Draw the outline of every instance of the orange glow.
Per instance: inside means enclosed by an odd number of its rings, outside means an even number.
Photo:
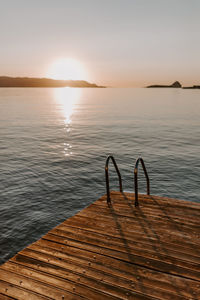
[[[70,58],[62,58],[64,59],[60,59],[51,64],[47,72],[46,76],[49,78],[55,79],[58,80],[87,80],[87,72],[84,66],[77,60]]]

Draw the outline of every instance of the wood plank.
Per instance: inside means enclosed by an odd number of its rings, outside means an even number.
[[[28,300],[26,299],[34,300],[38,300],[51,299],[51,298],[46,296],[46,297],[43,296],[24,289],[16,285],[10,283],[9,281],[9,277],[7,278],[6,276],[5,281],[0,279],[0,293],[8,295],[8,297],[11,297],[11,299],[17,299]],[[1,272],[2,274],[2,269]]]
[[[78,265],[76,268],[76,273],[73,269],[73,271],[66,267],[64,260],[61,262],[59,269],[57,264],[54,265],[53,262],[56,261],[52,255],[51,259],[51,263],[45,264],[43,260],[42,261],[42,256],[34,261],[33,257],[24,256],[21,260],[22,263],[18,265],[20,268],[20,272],[24,272],[29,273],[31,269],[31,274],[35,274],[40,273],[36,268],[35,261],[40,264],[40,272],[44,276],[45,273],[49,274],[49,277],[56,278],[57,281],[61,282],[67,279],[72,281],[76,289],[80,294],[84,293],[87,299],[123,299],[124,295],[128,295],[130,299],[135,299],[136,296],[138,300],[139,299],[155,299],[150,295],[148,296],[143,294],[139,291],[140,292],[131,291],[130,288],[126,289],[121,287],[117,284],[113,285],[114,284],[109,284],[105,281],[104,274],[100,274],[101,277],[98,277],[98,279],[94,279],[91,275],[92,274],[88,275],[88,270],[84,269],[85,273],[78,272]],[[27,268],[29,262],[30,266]],[[25,266],[22,268],[22,264]],[[82,293],[80,292],[82,288]],[[36,272],[33,270],[36,269]]]
[[[118,284],[122,285],[123,282],[123,286],[128,288],[131,283],[128,283],[128,286],[123,281],[125,278],[129,281],[131,276],[133,283],[133,279],[134,273],[136,277],[134,283],[138,281],[138,267],[129,264],[125,265],[115,259],[111,265],[111,259],[107,259],[102,255],[98,255],[94,257],[91,253],[88,252],[84,251],[82,258],[69,254],[69,247],[62,247],[62,252],[60,252],[60,245],[55,243],[51,243],[46,241],[41,240],[41,244],[45,245],[45,247],[38,247],[38,243],[34,244],[36,250],[53,256],[62,259],[66,260],[67,262],[71,261],[71,262],[84,267],[89,265],[94,269],[100,271],[100,270],[104,272],[104,281],[105,279],[105,273],[109,275],[107,280],[113,282],[112,276],[114,275],[121,278],[120,279]],[[148,282],[143,275],[144,273],[147,274],[147,270],[140,268],[140,275],[142,279],[143,285],[151,286],[151,295],[155,296],[152,290],[154,287],[158,293],[159,288],[163,289],[163,288],[167,289],[165,285],[160,285],[160,277],[158,278],[159,280],[157,281],[156,273],[149,270],[150,273],[148,277]],[[174,287],[170,284],[175,281],[178,287],[178,282],[177,276],[175,279],[168,274],[165,279],[166,279],[165,283],[167,283],[167,288],[169,291],[173,291]],[[196,287],[196,282],[186,280],[188,286],[193,286],[194,290]],[[80,255],[80,249],[76,252]],[[185,280],[181,277],[181,283]],[[181,284],[181,291],[183,287]],[[89,253],[89,257],[86,256]],[[105,267],[108,265],[109,263],[109,267]],[[30,248],[33,249],[33,247]]]
[[[174,230],[173,232],[169,231],[165,232],[165,230],[161,230],[157,229],[156,231],[154,230],[146,224],[145,227],[141,225],[140,229],[137,225],[131,226],[130,222],[119,224],[117,221],[117,229],[114,223],[110,223],[106,225],[104,221],[104,223],[100,222],[96,223],[94,219],[82,217],[83,216],[75,216],[72,218],[68,219],[68,223],[64,222],[64,224],[71,225],[75,227],[78,226],[83,228],[100,232],[104,231],[105,232],[113,235],[117,235],[125,237],[130,237],[136,234],[147,239],[150,241],[157,240],[160,244],[165,245],[165,243],[169,243],[175,246],[177,245],[187,247],[192,251],[194,250],[199,256],[199,248],[196,246],[200,243],[197,244],[196,241],[193,241],[193,236],[188,235],[183,232],[176,233]],[[199,241],[198,239],[197,237],[197,241]]]
[[[106,202],[102,203],[104,202],[98,203],[98,202],[91,205],[91,212],[93,210],[92,209],[101,210],[106,210],[107,212],[112,208],[114,208],[116,213],[118,212],[119,214],[132,218],[136,217],[141,218],[143,214],[147,215],[149,219],[150,217],[159,219],[158,218],[162,220],[164,217],[167,221],[167,218],[170,222],[174,223],[175,221],[180,222],[187,224],[197,224],[198,219],[200,215],[194,213],[194,211],[191,212],[184,208],[174,211],[176,210],[171,210],[163,206],[155,207],[151,205],[141,204],[139,207],[135,208],[133,204],[125,204],[121,205],[120,203],[113,203],[111,207],[110,208],[105,206]],[[83,209],[78,215],[83,215],[81,214],[85,211]],[[191,219],[191,222],[187,222],[190,221]]]
[[[65,291],[66,292],[76,293],[78,296],[82,296],[83,298],[96,299],[117,299],[110,293],[105,293],[103,289],[101,290],[103,291],[92,288],[90,288],[89,285],[84,285],[77,280],[77,276],[76,276],[75,280],[69,280],[70,275],[69,271],[65,277],[66,278],[61,278],[57,276],[54,276],[48,272],[47,275],[44,271],[42,272],[40,271],[42,263],[37,258],[36,260],[37,266],[35,263],[34,266],[36,267],[35,270],[33,268],[31,269],[24,267],[21,265],[14,264],[10,263],[9,262],[4,264],[3,269],[22,275],[26,279],[28,278],[39,281],[45,286],[47,285],[51,285],[51,287],[59,288]],[[119,299],[120,295],[116,293],[118,297]],[[77,284],[76,285],[76,280],[79,283]],[[39,269],[38,267],[39,264]]]
[[[92,219],[93,221],[97,217],[101,220],[102,224],[104,223],[108,223],[112,224],[117,222],[121,224],[125,223],[129,225],[130,222],[132,227],[138,228],[136,229],[141,231],[140,232],[145,230],[151,231],[155,230],[159,232],[169,232],[173,231],[173,232],[178,234],[182,233],[191,239],[199,241],[199,230],[200,226],[192,223],[188,224],[176,221],[171,222],[170,220],[164,218],[160,219],[155,219],[148,216],[148,219],[145,214],[143,217],[139,216],[131,217],[119,214],[115,210],[107,216],[105,211],[94,211],[90,210],[87,214],[87,210],[81,214],[78,214],[74,220],[85,217],[88,220]],[[65,221],[64,224],[68,225],[68,221]],[[145,221],[143,220],[145,216]]]
[[[118,204],[113,204],[114,207],[116,215],[118,215],[122,217],[128,217],[132,219],[136,217],[142,219],[142,214],[140,213],[141,209],[143,213],[145,212],[149,219],[154,220],[159,220],[164,222],[168,221],[168,222],[185,224],[188,225],[198,225],[198,217],[200,216],[195,216],[193,212],[192,213],[193,215],[189,214],[189,216],[184,216],[182,212],[180,215],[180,212],[175,213],[175,212],[165,208],[163,209],[162,207],[156,208],[153,206],[142,205],[138,208],[136,210],[133,204],[125,206],[124,204],[123,208],[122,210],[122,206]],[[105,217],[111,217],[111,216],[107,214],[109,209],[110,208],[103,205],[99,205],[99,203],[95,203],[91,205],[90,206],[90,210],[86,211],[87,210],[82,210],[78,215],[85,215],[87,212],[92,213],[100,213],[105,214]]]
[[[111,192],[111,204],[108,208],[105,195],[85,209],[56,227],[36,242],[26,248],[0,267],[0,299],[101,299],[136,299],[163,300],[200,299],[200,228],[199,224],[200,210],[200,204],[164,197],[155,196],[139,195],[140,207],[134,208],[134,194],[129,193]]]
[[[193,232],[190,236],[190,232],[183,231],[177,230],[163,229],[161,225],[159,229],[152,226],[147,226],[150,224],[134,224],[128,221],[121,221],[118,219],[107,222],[107,228],[105,223],[100,216],[99,218],[101,223],[97,224],[95,229],[102,230],[109,233],[120,233],[120,235],[124,233],[128,236],[134,235],[135,232],[142,236],[146,236],[150,239],[154,238],[158,241],[165,243],[166,239],[169,243],[178,244],[184,244],[188,247],[195,247],[195,245],[199,244],[199,240],[198,236]],[[94,228],[95,222],[93,218],[87,218],[80,216],[78,216],[72,220],[66,223],[66,225],[78,226],[77,225],[81,227],[81,223],[84,228]]]
[[[163,297],[164,292],[166,299],[180,299],[174,291],[174,289],[178,290],[178,286],[174,287],[172,283],[177,281],[176,277],[168,279],[169,283],[165,288],[161,285],[157,284],[157,286],[145,283],[146,275],[139,276],[136,270],[133,269],[133,272],[128,274],[128,280],[114,276],[112,270],[103,271],[99,269],[98,272],[94,270],[94,264],[89,267],[85,265],[81,267],[80,263],[70,263],[68,259],[66,261],[62,256],[62,260],[57,258],[57,254],[52,255],[49,253],[46,255],[36,252],[23,253],[23,257],[20,257],[20,262],[25,263],[29,263],[32,268],[37,268],[36,261],[39,266],[40,270],[44,270],[44,267],[46,267],[45,262],[48,264],[48,273],[51,267],[53,270],[56,266],[56,275],[60,274],[60,271],[63,270],[61,275],[66,274],[68,278],[74,273],[79,276],[79,283],[85,284],[86,282],[93,281],[92,286],[96,288],[100,288],[100,290],[104,290],[107,285],[110,289],[110,293],[118,293],[117,299],[120,299],[124,297],[124,295],[129,294],[129,298],[133,296],[133,300],[137,295],[137,298],[146,299],[152,299],[152,296],[158,297]],[[193,291],[196,290],[196,282],[185,280],[181,278],[179,294],[183,296],[190,294],[189,290],[182,292],[182,286],[194,287]],[[119,292],[120,288],[122,293],[120,298]],[[134,292],[129,290],[134,288]],[[117,289],[117,291],[113,291],[113,288]],[[95,284],[99,282],[99,285]]]
[[[177,251],[181,251],[182,255],[187,254],[187,256],[191,256],[199,259],[199,249],[196,249],[189,244],[188,248],[186,245],[180,244],[181,245],[178,244],[174,245],[173,243],[169,243],[169,242],[162,243],[162,241],[152,237],[148,237],[145,235],[140,234],[142,233],[135,232],[134,235],[129,235],[126,233],[124,233],[124,237],[128,240],[127,241],[133,242],[137,247],[138,243],[140,245],[144,245],[141,247],[152,247],[158,251],[161,251],[166,249],[166,251],[171,250]],[[120,239],[121,237],[120,233],[105,232],[105,230],[100,230],[92,227],[90,228],[81,226],[78,224],[74,224],[72,225],[68,223],[64,223],[62,224],[68,227],[66,228],[73,228],[76,230],[81,231],[92,232],[96,232],[97,236],[98,234],[102,234],[104,235],[106,239]]]
[[[170,257],[175,258],[184,262],[190,262],[199,265],[200,257],[196,256],[190,255],[181,251],[181,249],[177,250],[178,249],[168,249],[161,247],[158,248],[159,244],[155,245],[144,243],[137,243],[134,241],[126,239],[126,243],[130,249],[134,251],[139,254],[144,251],[146,251],[148,255],[155,257],[159,257],[161,255],[166,255],[170,260]],[[77,240],[82,241],[84,240],[88,242],[90,238],[97,241],[97,239],[102,241],[107,244],[108,248],[112,245],[119,246],[120,250],[124,248],[124,241],[120,237],[116,237],[105,235],[104,232],[100,233],[95,232],[86,230],[82,228],[75,229],[65,225],[63,225],[56,228],[52,233],[58,234],[59,231],[64,232],[69,239]],[[163,261],[163,257],[160,257],[161,258]]]
[[[44,282],[40,280],[35,280],[29,277],[24,276],[20,274],[17,274],[13,272],[6,270],[6,264],[4,264],[1,269],[0,276],[0,280],[7,282],[13,286],[19,287],[23,287],[26,291],[34,292],[38,294],[37,297],[45,296],[51,298],[49,299],[54,299],[58,298],[62,299],[63,297],[66,299],[82,299],[85,297],[80,297],[72,287],[71,292],[71,293],[63,289],[56,287],[53,288],[50,284],[44,284]],[[17,297],[21,298],[20,293],[17,293],[20,295]]]
[[[166,272],[171,274],[180,275],[189,278],[198,279],[200,276],[200,270],[199,265],[188,263],[185,261],[181,262],[173,258],[168,258],[164,255],[157,254],[157,256],[151,255],[145,251],[141,253],[135,249],[131,249],[126,243],[124,248],[123,248],[107,244],[104,242],[99,240],[97,241],[92,241],[92,239],[84,241],[84,238],[80,241],[69,239],[63,231],[59,231],[58,236],[62,239],[64,239],[64,243],[70,245],[75,245],[80,247],[78,248],[89,250],[95,253],[100,253],[106,256],[113,257],[113,256],[124,261],[130,262],[134,264],[139,264],[137,265],[144,266],[156,270]]]
[[[170,206],[171,207],[175,206],[180,208],[185,207],[183,208],[194,209],[195,211],[200,213],[200,207],[199,203],[190,201],[189,200],[185,200],[166,197],[153,195],[139,194],[139,201],[144,201],[155,204],[165,204]],[[118,202],[122,204],[123,206],[124,200],[127,200],[133,203],[134,203],[135,197],[133,193],[121,193],[116,191],[112,191],[111,194],[111,200],[114,202]],[[98,203],[105,202],[107,198],[104,194],[98,201]]]
[[[4,294],[0,293],[0,299],[3,300],[9,300],[12,299],[10,300],[15,299],[17,298],[10,297]]]

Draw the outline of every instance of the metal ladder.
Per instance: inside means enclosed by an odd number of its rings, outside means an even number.
[[[111,203],[110,191],[109,176],[109,161],[112,160],[114,166],[117,174],[118,176],[119,184],[119,188],[120,192],[123,192],[122,182],[122,178],[118,167],[116,161],[113,156],[109,155],[106,160],[105,169],[106,188],[107,194],[107,202],[109,206]],[[138,168],[140,161],[146,178],[147,190],[147,195],[150,195],[150,183],[148,174],[145,166],[144,161],[140,156],[136,161],[135,163],[134,172],[134,178],[135,196],[135,207],[139,206],[138,195]]]

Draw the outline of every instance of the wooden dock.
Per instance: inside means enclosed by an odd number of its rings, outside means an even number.
[[[171,300],[182,299],[200,299],[200,204],[191,202],[154,196],[139,195],[140,207],[134,208],[134,194],[127,193],[111,192],[112,205],[108,207],[105,195],[88,207],[50,231],[39,240],[23,250],[0,267],[0,299],[95,299],[167,299]]]

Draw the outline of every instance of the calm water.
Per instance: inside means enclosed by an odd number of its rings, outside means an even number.
[[[200,189],[200,143],[199,139],[200,117],[200,95],[198,90],[163,89],[31,89],[15,88],[9,89],[0,89],[0,244],[0,262],[5,261],[28,244],[36,240],[43,234],[66,218],[73,215],[105,193],[104,172],[105,157],[110,154],[114,155],[117,161],[123,177],[125,190],[133,192],[133,169],[136,158],[141,155],[145,161],[151,181],[151,193],[155,194],[194,201],[200,201],[199,195]],[[141,177],[140,186],[140,191],[145,193],[145,186]],[[113,173],[112,189],[117,188],[117,182]]]

